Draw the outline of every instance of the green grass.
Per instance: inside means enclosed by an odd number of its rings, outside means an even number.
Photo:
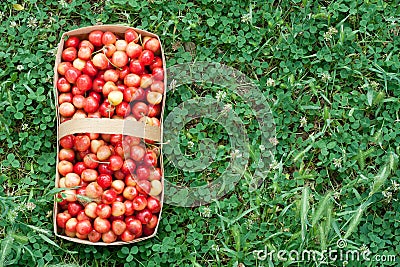
[[[27,0],[18,2],[7,0],[0,5],[0,211],[0,266],[207,266],[344,266],[340,260],[323,265],[319,261],[295,262],[255,258],[254,250],[313,250],[336,249],[339,239],[345,239],[349,250],[369,248],[373,255],[396,255],[395,262],[351,261],[346,266],[400,266],[400,172],[397,165],[400,152],[400,8],[399,1],[306,1],[210,1],[139,1]],[[165,205],[157,237],[134,245],[108,248],[79,245],[54,238],[52,231],[52,207],[56,148],[55,117],[52,82],[55,49],[62,33],[73,28],[97,24],[121,23],[148,30],[161,36],[168,65],[196,61],[220,62],[243,72],[255,82],[268,100],[275,120],[277,144],[271,171],[256,191],[249,190],[248,177],[255,171],[260,153],[260,133],[254,115],[245,102],[225,88],[209,85],[182,86],[167,96],[167,114],[183,101],[200,96],[215,98],[220,90],[226,92],[223,103],[230,104],[245,124],[250,142],[250,162],[246,174],[229,194],[207,206],[188,208]],[[218,144],[217,159],[201,174],[183,171],[166,161],[166,179],[177,184],[196,186],[213,180],[223,172],[231,151],[225,128],[205,117],[187,124],[180,134],[180,147],[189,159],[197,156],[200,141],[209,138]]]

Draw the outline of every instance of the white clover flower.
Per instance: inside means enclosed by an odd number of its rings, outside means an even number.
[[[276,84],[275,80],[271,78],[268,78],[266,84],[268,87],[274,87]]]
[[[382,194],[386,199],[388,202],[392,197],[392,192],[385,190],[381,192],[383,193]]]
[[[59,0],[58,2],[60,6],[64,8],[68,7],[68,3],[64,0]]]
[[[34,203],[30,202],[26,204],[26,209],[29,211],[31,211],[35,209],[36,207],[36,205]]]
[[[219,102],[224,99],[225,99],[226,95],[226,92],[222,91],[218,91],[216,94],[216,100]]]
[[[26,210],[26,205],[22,204],[19,204],[19,205],[14,208],[14,209],[16,212],[21,211],[22,212]]]
[[[327,32],[325,32],[323,36],[325,40],[325,41],[329,41],[332,37],[334,35],[338,33],[337,29],[333,27],[330,27]]]
[[[332,79],[331,78],[331,77],[329,73],[325,72],[323,74],[322,72],[321,79],[323,82],[327,82]]]
[[[7,215],[8,219],[10,223],[14,223],[18,215],[18,209],[13,209],[9,211]]]
[[[24,66],[22,65],[17,65],[17,67],[16,67],[18,71],[22,71],[24,68]]]
[[[333,158],[333,165],[337,168],[341,168],[342,166],[342,158],[338,158],[337,160],[337,158]]]
[[[273,138],[269,138],[269,142],[275,146],[279,144],[279,142],[274,136]]]
[[[251,21],[252,19],[252,17],[251,13],[247,13],[247,14],[242,15],[241,20],[241,22],[247,23]]]
[[[241,152],[239,152],[241,151],[237,149],[235,150],[232,152],[231,152],[230,156],[233,158],[241,158],[242,156]]]
[[[391,181],[393,190],[396,191],[400,189],[400,184],[399,184],[395,181],[393,180]]]
[[[187,145],[188,148],[190,149],[194,147],[194,143],[191,141],[189,141]]]
[[[220,250],[219,246],[215,244],[214,243],[211,247],[211,249],[217,252]]]
[[[200,214],[202,217],[209,218],[211,217],[211,212],[212,212],[210,208],[208,207],[203,207],[203,208],[200,212]]]
[[[377,89],[379,87],[379,83],[375,81],[372,81],[370,84],[373,89]]]
[[[36,18],[31,17],[28,22],[28,25],[26,25],[30,28],[34,28],[38,26],[37,25],[38,22]]]
[[[226,103],[228,104],[225,104],[221,112],[221,115],[227,115],[232,109],[232,104]]]
[[[228,111],[232,110],[232,105],[228,103],[224,105],[223,112],[230,112]]]
[[[325,32],[323,35],[325,41],[329,41],[331,38],[332,37],[330,33],[329,32]]]
[[[251,219],[248,219],[246,222],[246,228],[249,230],[254,223],[255,222]]]
[[[275,170],[279,168],[280,164],[280,162],[279,164],[276,160],[272,160],[274,161],[270,164],[269,168],[270,166],[270,170],[271,169]]]
[[[10,23],[10,27],[15,28],[13,27],[17,27],[17,25],[18,25],[16,21],[11,21]]]
[[[338,33],[338,30],[336,28],[332,27],[330,27],[329,30],[329,32],[333,35]]]
[[[303,116],[300,120],[300,127],[302,128],[307,124],[307,120],[306,117]]]

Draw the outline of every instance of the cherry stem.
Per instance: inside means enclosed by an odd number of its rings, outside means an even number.
[[[106,49],[103,49],[103,53],[106,57],[107,61],[113,66],[119,70],[121,70],[123,69],[113,64],[106,55],[105,50]]]
[[[104,47],[92,53],[91,56],[92,56],[99,53],[106,50],[105,49]]]

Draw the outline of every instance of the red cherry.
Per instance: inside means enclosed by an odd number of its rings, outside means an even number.
[[[102,40],[103,32],[99,30],[95,30],[90,33],[88,38],[91,43],[95,46],[101,46],[102,44]]]
[[[78,48],[79,46],[80,41],[78,37],[74,36],[72,36],[68,38],[65,42],[65,47],[73,47]]]
[[[154,58],[154,53],[152,51],[148,50],[143,50],[143,51],[139,57],[139,61],[144,65],[150,65],[152,62]]]
[[[137,43],[139,39],[139,35],[138,34],[135,30],[131,29],[128,29],[125,33],[125,38],[126,42],[131,43],[129,42],[133,42]]]
[[[110,187],[112,183],[112,176],[108,174],[100,174],[97,179],[97,183],[104,189],[106,189]]]

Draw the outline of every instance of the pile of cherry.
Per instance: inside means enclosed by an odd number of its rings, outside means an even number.
[[[84,133],[64,136],[59,141],[60,149],[58,155],[59,160],[58,167],[59,178],[58,187],[67,188],[59,194],[58,211],[56,222],[59,229],[65,235],[95,242],[101,241],[109,243],[119,240],[128,242],[140,237],[152,235],[158,223],[161,206],[160,200],[162,192],[162,174],[159,164],[159,149],[152,140],[118,134]],[[164,88],[164,73],[159,40],[153,37],[142,37],[132,29],[125,31],[124,40],[113,33],[96,30],[90,33],[86,41],[73,36],[66,39],[61,57],[62,61],[57,67],[59,77],[57,81],[59,111],[61,123],[71,119],[94,118],[131,119],[150,125],[160,126],[160,118]]]

